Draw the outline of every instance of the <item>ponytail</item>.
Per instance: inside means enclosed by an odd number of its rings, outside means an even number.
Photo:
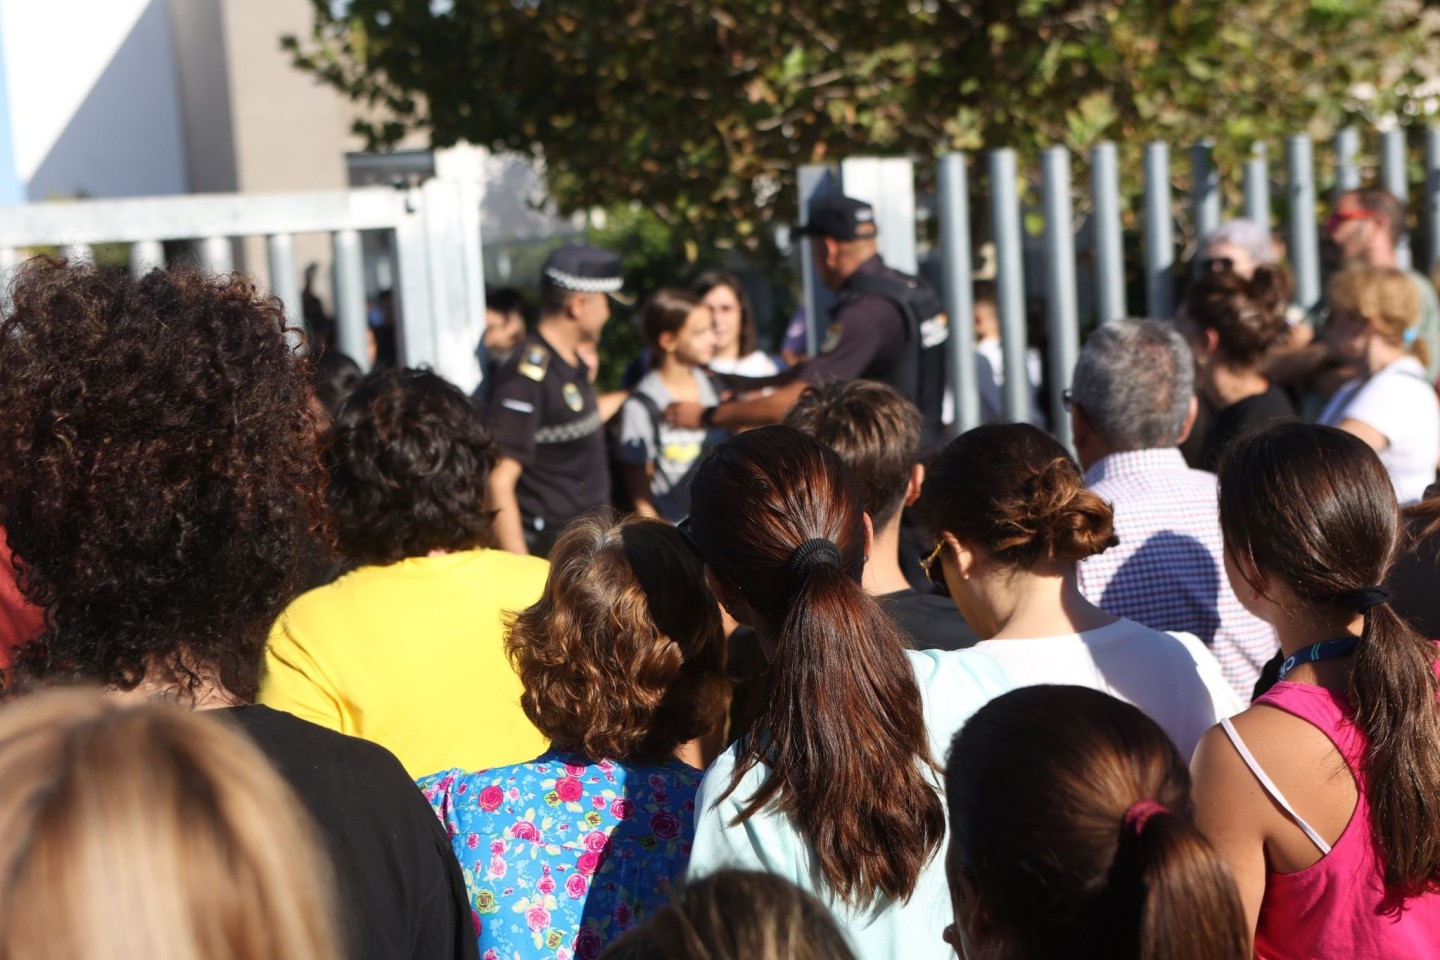
[[[1435,675],[1436,646],[1416,633],[1385,601],[1365,610],[1363,636],[1355,651],[1348,692],[1357,723],[1368,740],[1363,762],[1374,840],[1384,859],[1386,884],[1410,896],[1440,883],[1440,725],[1440,686]]]

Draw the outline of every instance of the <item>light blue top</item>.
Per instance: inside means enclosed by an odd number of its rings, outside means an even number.
[[[770,806],[736,827],[729,825],[769,774],[768,767],[758,766],[748,770],[738,788],[717,803],[713,802],[730,784],[738,755],[734,745],[709,767],[697,798],[696,834],[687,876],[693,879],[726,867],[763,870],[789,879],[827,904],[861,960],[954,960],[953,948],[942,940],[942,929],[954,919],[944,869],[944,843],[922,871],[912,899],[903,904],[884,898],[860,911],[844,905],[827,890],[811,849],[782,813]],[[1014,687],[1002,667],[988,656],[970,650],[945,651],[907,651],[919,685],[934,758],[943,763],[954,735],[979,706]]]

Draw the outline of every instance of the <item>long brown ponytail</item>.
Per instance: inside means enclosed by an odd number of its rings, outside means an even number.
[[[1041,685],[1010,691],[981,708],[954,739],[945,779],[952,831],[947,869],[952,885],[967,879],[1008,949],[1006,955],[1031,960],[1065,960],[1103,956],[1112,960],[1240,960],[1250,955],[1250,940],[1239,895],[1229,870],[1193,824],[1189,772],[1174,745],[1156,723],[1133,706],[1089,688]]]
[[[1350,669],[1348,696],[1367,741],[1363,767],[1375,841],[1384,858],[1386,884],[1407,895],[1431,888],[1440,881],[1440,685],[1435,677],[1436,646],[1418,635],[1372,588],[1385,582],[1400,542],[1400,516],[1391,481],[1375,453],[1363,441],[1338,429],[1287,422],[1242,439],[1230,450],[1220,469],[1220,513],[1227,551],[1249,559],[1258,571],[1286,583],[1303,602],[1333,613],[1365,613],[1364,630]]]
[[[756,734],[743,741],[730,791],[756,764],[767,764],[771,773],[737,818],[740,823],[773,804],[789,818],[812,848],[828,887],[847,903],[867,903],[880,895],[907,900],[945,833],[941,800],[925,771],[934,767],[918,687],[899,631],[859,585],[865,542],[863,514],[854,484],[833,452],[794,429],[775,425],[741,434],[716,447],[702,464],[693,483],[690,530],[710,565],[739,589],[748,603],[776,632],[776,650],[771,666],[773,692],[756,721]],[[799,572],[791,562],[798,548],[821,542],[822,559]]]

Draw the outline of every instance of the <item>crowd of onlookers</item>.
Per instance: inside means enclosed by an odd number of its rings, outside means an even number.
[[[246,278],[161,269],[142,276],[38,257],[19,270],[0,330],[0,520],[9,553],[0,604],[0,958],[718,960],[812,958],[1181,958],[1429,956],[1440,943],[1439,497],[1440,403],[1435,388],[1440,309],[1427,279],[1393,266],[1404,210],[1379,190],[1342,196],[1326,231],[1337,259],[1324,304],[1305,316],[1268,232],[1237,220],[1207,240],[1175,321],[1119,320],[1089,334],[1064,395],[1074,454],[1036,423],[987,422],[930,451],[923,369],[904,365],[933,344],[922,292],[912,300],[876,258],[865,205],[834,202],[811,215],[818,270],[842,295],[842,311],[819,355],[790,368],[761,351],[742,282],[723,272],[649,295],[636,314],[647,348],[618,394],[594,393],[594,348],[619,285],[618,259],[591,247],[562,248],[545,265],[537,318],[515,296],[493,296],[487,386],[472,397],[427,370],[388,367],[367,375],[337,354],[300,354],[284,311]],[[860,330],[892,322],[899,341]]]

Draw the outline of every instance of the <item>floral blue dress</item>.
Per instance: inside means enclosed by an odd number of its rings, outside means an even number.
[[[703,773],[678,760],[651,767],[636,767],[604,760],[595,762],[553,750],[530,762],[468,773],[455,768],[417,781],[447,830],[463,871],[482,960],[591,960],[618,935],[669,901],[669,889],[685,876],[695,825],[695,798]]]

